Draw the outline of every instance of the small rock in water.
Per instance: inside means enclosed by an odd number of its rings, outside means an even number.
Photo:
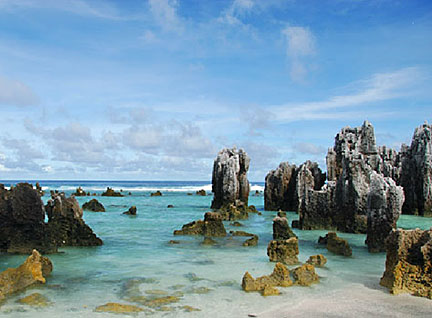
[[[174,208],[174,205],[170,205],[172,204],[168,205],[167,204],[167,208]]]
[[[183,276],[188,279],[188,280],[192,282],[201,281],[205,279],[203,278],[198,277],[195,273],[188,273]]]
[[[187,312],[200,311],[201,311],[201,309],[186,305],[181,307],[180,308]]]
[[[180,241],[176,240],[171,240],[170,239],[169,244],[180,244]]]
[[[46,307],[50,305],[50,301],[43,295],[39,293],[34,293],[30,295],[20,299],[16,302],[23,304],[24,304],[35,307]]]
[[[151,197],[157,196],[161,196],[164,195],[160,192],[162,191],[157,190],[159,191],[157,191],[153,193],[151,193]]]
[[[136,206],[131,206],[128,211],[122,213],[126,215],[131,215],[135,216],[137,214],[137,210]]]
[[[168,292],[167,292],[163,290],[146,290],[145,293],[149,295],[168,295]]]
[[[116,303],[107,303],[107,304],[99,306],[94,310],[97,312],[101,312],[122,313],[134,313],[143,311],[144,309],[141,308],[133,305],[122,304]]]

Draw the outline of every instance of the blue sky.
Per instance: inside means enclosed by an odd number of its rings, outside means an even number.
[[[105,1],[93,0],[0,0],[0,179],[210,180],[213,160],[221,147],[242,146],[251,156],[250,180],[263,181],[266,174],[283,160],[299,164],[308,159],[318,161],[323,169],[327,148],[332,146],[335,134],[344,126],[359,126],[366,118],[374,124],[378,144],[399,149],[402,142],[409,143],[415,128],[432,117],[432,1],[360,0],[309,1],[291,0],[176,0]]]

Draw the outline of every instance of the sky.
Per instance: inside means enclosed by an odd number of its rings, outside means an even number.
[[[0,179],[67,180],[210,180],[213,161],[222,147],[244,148],[251,158],[249,181],[264,181],[265,175],[284,161],[299,164],[309,159],[318,162],[324,170],[326,150],[333,145],[335,135],[345,126],[358,127],[367,119],[374,125],[377,143],[399,150],[401,143],[410,143],[415,127],[432,120],[432,1],[426,0],[214,0],[0,0]]]

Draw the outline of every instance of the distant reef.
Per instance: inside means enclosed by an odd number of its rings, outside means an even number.
[[[53,193],[50,201],[44,206],[38,190],[33,188],[32,184],[24,183],[20,183],[8,190],[0,183],[0,252],[27,254],[32,253],[34,248],[43,253],[56,253],[59,246],[91,246],[102,245],[102,240],[95,235],[90,227],[86,224],[82,218],[83,212],[74,196],[67,198],[64,193]],[[45,222],[45,213],[48,217],[48,222]]]

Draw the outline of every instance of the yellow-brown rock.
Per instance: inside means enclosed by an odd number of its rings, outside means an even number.
[[[6,297],[8,295],[20,291],[33,284],[46,282],[45,276],[49,275],[53,269],[51,261],[48,258],[41,256],[39,252],[33,249],[32,255],[28,257],[24,263],[17,268],[10,268],[0,273],[0,300]]]
[[[338,235],[334,232],[328,232],[328,234],[324,237],[320,237],[318,242],[321,243],[326,244],[326,248],[330,251],[336,254],[346,256],[351,256],[352,254],[352,250],[347,240],[344,239],[337,236]]]
[[[35,307],[46,307],[50,305],[50,303],[48,299],[46,297],[39,293],[34,293],[30,295],[20,299],[16,302],[23,304],[24,304]]]
[[[280,295],[280,291],[276,288],[271,286],[266,285],[268,286],[263,287],[265,288],[261,290],[261,295],[264,296],[271,296]]]
[[[180,299],[179,297],[173,296],[164,296],[166,297],[161,297],[155,298],[146,302],[145,305],[149,307],[160,307],[164,305],[174,303],[179,301]]]
[[[202,310],[198,308],[197,308],[187,305],[180,307],[182,309],[187,312],[200,311]]]
[[[319,282],[319,278],[317,274],[315,272],[315,268],[313,265],[309,264],[305,264],[299,267],[298,267],[293,270],[293,275],[295,282],[296,285],[307,286],[309,286],[314,283],[318,283]]]
[[[324,255],[320,254],[316,255],[310,256],[306,263],[319,267],[321,267],[325,265],[327,261],[327,260]]]
[[[291,238],[286,240],[273,240],[269,242],[267,250],[267,255],[269,256],[269,260],[273,262],[281,262],[289,265],[293,265],[298,263],[298,259],[297,255],[299,254],[298,241],[296,237]]]
[[[432,228],[429,230],[422,230],[418,229],[412,230],[406,230],[398,229],[392,231],[386,241],[387,250],[386,261],[386,268],[379,284],[388,288],[392,294],[409,293],[413,295],[432,299]]]
[[[267,287],[278,287],[276,286],[284,287],[288,287],[294,284],[290,278],[290,273],[286,266],[281,263],[277,263],[274,269],[272,274],[259,277],[255,280],[250,273],[246,272],[243,277],[242,282],[242,287],[244,291],[263,291]],[[269,293],[272,291],[269,289],[264,293]],[[271,293],[275,293],[274,291]]]
[[[123,304],[117,303],[107,303],[107,304],[99,306],[94,310],[97,312],[104,312],[124,314],[125,313],[132,313],[141,312],[145,309],[132,305]]]

